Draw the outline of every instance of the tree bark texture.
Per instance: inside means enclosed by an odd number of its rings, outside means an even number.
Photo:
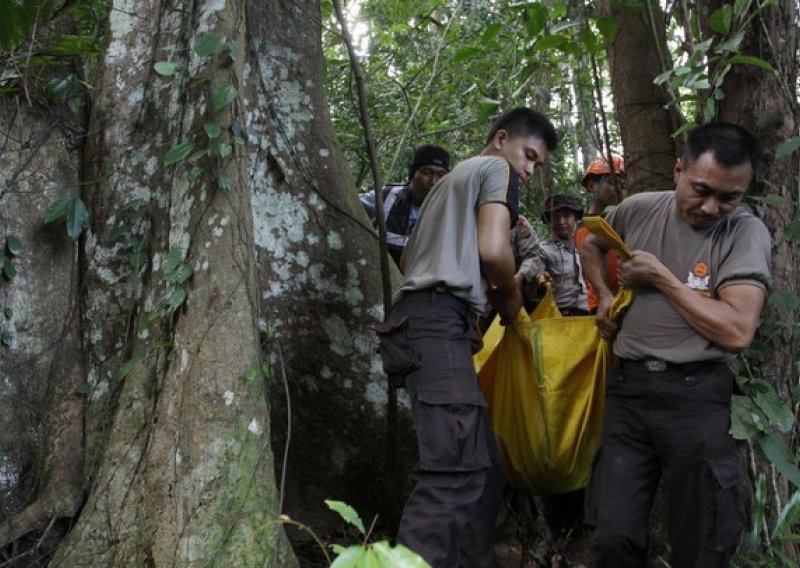
[[[677,128],[675,113],[665,108],[671,99],[664,88],[653,83],[654,78],[662,73],[667,62],[663,54],[668,54],[664,33],[663,14],[657,1],[646,0],[641,8],[634,11],[608,0],[599,0],[598,5],[599,14],[614,17],[618,26],[613,41],[606,43],[615,105],[623,145],[626,164],[626,192],[633,193],[641,192],[673,189],[673,168],[677,153],[672,134]]]
[[[283,455],[288,405],[293,411],[285,510],[324,534],[337,522],[324,508],[324,498],[345,499],[367,516],[380,500],[386,390],[371,326],[382,320],[377,242],[360,205],[330,123],[322,83],[319,3],[315,0],[112,1],[104,52],[92,83],[91,110],[81,147],[65,150],[65,135],[29,108],[2,124],[18,138],[8,148],[23,148],[23,126],[29,137],[42,136],[45,145],[23,153],[2,152],[3,176],[25,163],[24,177],[36,196],[4,194],[3,201],[15,200],[14,215],[2,215],[7,231],[20,236],[26,253],[18,261],[19,275],[0,292],[17,314],[12,320],[15,343],[0,362],[3,377],[29,371],[39,401],[53,401],[53,410],[36,416],[44,426],[17,450],[49,443],[35,467],[55,461],[72,482],[35,526],[18,514],[3,544],[44,527],[52,518],[72,518],[72,528],[54,557],[54,566],[177,565],[262,566],[276,558],[280,567],[296,563],[277,518],[280,498],[274,474],[283,470],[272,454]],[[75,248],[62,235],[40,228],[44,210],[57,196],[79,193],[91,212],[91,224]],[[43,473],[31,486],[29,504],[60,486]],[[177,65],[175,74],[158,75],[153,68],[159,60]],[[180,143],[194,146],[172,165],[168,156]],[[17,390],[0,391],[2,408],[13,406]],[[202,46],[215,36],[224,39],[206,55]],[[218,105],[220,92],[235,93],[229,104]],[[290,400],[284,396],[283,373],[289,382]]]

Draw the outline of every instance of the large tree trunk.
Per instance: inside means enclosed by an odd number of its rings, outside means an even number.
[[[663,13],[657,1],[646,0],[641,8],[634,11],[610,0],[599,0],[598,5],[601,15],[614,17],[618,27],[613,40],[607,44],[615,106],[626,160],[627,192],[666,190],[674,188],[672,171],[677,152],[672,135],[677,127],[676,114],[666,108],[671,99],[664,88],[652,82],[664,69],[668,54],[664,33]]]
[[[380,504],[385,385],[369,327],[382,318],[376,242],[339,151],[324,101],[318,1],[131,2],[115,0],[111,6],[105,51],[93,84],[87,133],[80,150],[65,150],[63,131],[49,127],[46,115],[20,104],[20,114],[2,120],[21,152],[1,154],[4,177],[20,169],[38,197],[19,197],[6,221],[9,232],[20,236],[26,253],[17,264],[21,274],[4,288],[15,312],[16,338],[0,368],[4,378],[30,372],[42,389],[30,403],[35,409],[52,400],[50,412],[37,412],[37,439],[21,440],[14,452],[39,445],[36,463],[10,465],[39,472],[28,504],[0,534],[2,546],[32,535],[36,541],[53,519],[71,519],[71,530],[54,558],[56,566],[209,565],[263,566],[274,558],[281,567],[296,564],[277,519],[282,498],[275,480],[270,407],[278,427],[276,453],[282,457],[289,403],[293,413],[285,509],[300,520],[326,533],[323,498],[344,499],[369,514]],[[91,213],[91,224],[74,251],[64,235],[41,230],[42,213],[54,198],[79,190]],[[13,423],[26,409],[14,407],[18,391],[0,391],[4,422]],[[152,69],[157,60],[177,64],[175,75],[160,76]],[[46,142],[24,151],[23,126]],[[193,143],[189,154],[170,165],[176,144]],[[230,104],[214,107],[226,86],[235,96]],[[202,49],[217,36],[225,40],[208,56]],[[285,374],[292,397],[283,396]]]
[[[800,164],[797,151],[780,159],[775,159],[775,150],[781,143],[798,134],[800,107],[797,90],[798,67],[796,47],[799,35],[797,24],[798,6],[796,0],[781,0],[757,15],[747,29],[740,48],[742,54],[756,56],[769,63],[776,72],[770,72],[753,65],[734,65],[721,85],[725,98],[718,102],[717,115],[719,120],[737,123],[751,130],[764,146],[764,158],[756,178],[755,194],[773,197],[762,210],[762,218],[773,235],[772,268],[773,290],[800,296],[800,254],[797,243],[788,239],[785,230],[787,225],[798,218],[800,213]],[[762,331],[756,342],[766,342],[770,355],[761,364],[761,377],[773,383],[784,401],[792,401],[791,392],[797,383],[797,363],[800,346],[796,332],[796,310],[767,305],[763,319]],[[768,487],[778,489],[779,502],[785,502],[792,492],[787,480],[778,476],[768,462],[757,456],[759,464],[758,470],[774,476]],[[701,3],[701,21],[705,21],[721,4],[718,0]],[[796,561],[800,559],[800,549],[787,543],[791,548],[785,551]],[[772,521],[779,512],[772,504],[774,500],[768,499],[768,515]],[[796,443],[800,432],[796,421],[790,438]]]

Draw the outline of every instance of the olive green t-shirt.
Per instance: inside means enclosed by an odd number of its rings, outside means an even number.
[[[725,286],[747,284],[766,289],[770,281],[770,260],[771,238],[767,229],[761,221],[741,208],[721,219],[713,226],[704,230],[695,230],[681,218],[677,210],[674,191],[638,193],[624,201],[606,218],[631,250],[642,250],[653,254],[680,280],[699,294],[716,299]],[[623,319],[614,343],[614,353],[620,357],[634,360],[653,358],[679,363],[726,359],[731,355],[699,334],[682,317],[663,294],[653,287],[639,287],[634,290],[634,299]]]
[[[434,288],[448,292],[464,301],[477,313],[482,313],[487,303],[487,282],[482,278],[478,246],[477,222],[478,210],[482,205],[495,202],[504,204],[510,209],[511,225],[508,233],[517,221],[518,211],[519,178],[506,160],[496,156],[477,156],[461,162],[434,187],[423,202],[418,220],[406,247],[404,279],[396,295],[396,300],[406,292]]]

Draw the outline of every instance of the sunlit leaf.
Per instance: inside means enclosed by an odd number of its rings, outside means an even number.
[[[191,277],[193,273],[192,267],[185,263],[180,265],[173,275],[173,280],[178,283],[183,283]]]
[[[480,41],[485,44],[492,42],[498,35],[502,29],[502,24],[499,22],[495,22],[488,26],[483,35]]]
[[[788,531],[800,520],[800,491],[795,491],[786,502],[780,512],[773,528],[772,538],[777,539],[783,532]]]
[[[218,148],[220,156],[224,158],[228,156],[232,153],[232,147],[230,144],[226,143],[221,143]]]
[[[160,61],[154,64],[154,70],[160,75],[168,77],[174,75],[178,69],[178,65],[174,63],[166,61]]]
[[[777,426],[784,433],[790,431],[794,422],[794,414],[792,409],[786,404],[782,402],[773,387],[769,391],[756,394],[753,399],[756,404],[773,425]]]
[[[355,510],[349,505],[341,501],[325,500],[325,504],[333,511],[337,513],[348,523],[356,527],[362,534],[366,533],[363,523]]]
[[[340,553],[338,557],[333,562],[329,568],[361,568],[361,559],[365,551],[364,546],[350,546]]]
[[[613,17],[602,17],[597,19],[596,24],[601,34],[606,42],[613,42],[618,28],[618,25],[616,21]]]
[[[746,440],[759,433],[766,427],[766,420],[748,397],[737,395],[732,396],[731,421],[730,433],[733,438],[739,440]]]

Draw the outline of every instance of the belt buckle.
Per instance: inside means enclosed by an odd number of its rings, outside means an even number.
[[[645,369],[649,372],[661,372],[665,371],[667,367],[667,363],[663,360],[652,359],[648,359],[644,361]]]

